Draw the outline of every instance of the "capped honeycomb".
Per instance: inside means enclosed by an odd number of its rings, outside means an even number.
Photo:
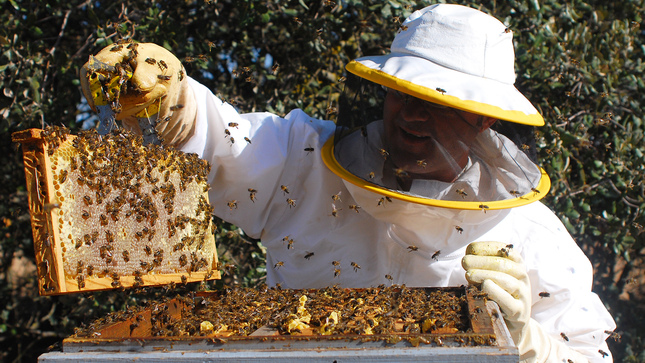
[[[123,132],[101,136],[94,131],[84,131],[73,137],[66,128],[50,127],[44,130],[29,130],[13,135],[14,141],[22,142],[38,268],[41,294],[48,294],[167,284],[171,282],[182,283],[218,278],[216,249],[212,228],[212,212],[207,193],[209,186],[206,180],[211,166],[196,155],[154,145],[143,146],[141,136]]]

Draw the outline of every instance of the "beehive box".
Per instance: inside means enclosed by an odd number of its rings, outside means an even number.
[[[464,362],[517,362],[519,357],[496,304],[486,299],[474,288],[421,288],[413,289],[397,286],[366,289],[342,289],[334,287],[317,290],[270,290],[233,289],[222,292],[204,292],[155,304],[149,308],[117,313],[100,319],[63,341],[63,351],[47,353],[40,358],[41,363],[70,359],[108,361],[123,359],[142,361],[330,361],[334,360]]]
[[[22,143],[40,293],[46,295],[190,282],[219,278],[214,237],[212,230],[212,209],[207,196],[209,164],[194,155],[153,145],[142,147],[142,139],[132,134],[122,133],[100,136],[94,131],[85,131],[76,136],[69,134],[69,130],[59,127],[50,127],[46,129],[31,129],[12,134],[13,141]]]

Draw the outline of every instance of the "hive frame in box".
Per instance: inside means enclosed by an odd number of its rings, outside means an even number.
[[[85,286],[81,289],[77,280],[65,276],[62,256],[63,252],[59,240],[58,219],[54,217],[56,206],[52,182],[53,178],[51,159],[47,156],[48,146],[44,139],[44,129],[29,129],[12,134],[12,141],[22,144],[24,165],[35,252],[35,256],[39,281],[39,294],[44,295],[52,295],[123,288],[166,285],[172,283],[185,283],[216,279],[221,277],[217,269],[218,263],[216,251],[213,246],[213,263],[204,271],[194,271],[188,274],[183,273],[143,274],[138,277],[134,275],[119,275],[119,286],[113,285],[114,279],[108,276],[100,277],[88,277],[83,281]],[[210,232],[207,238],[214,244],[214,235]],[[72,138],[76,136],[67,135]]]
[[[63,341],[62,352],[53,352],[42,355],[39,359],[40,363],[57,362],[70,359],[79,360],[111,361],[124,359],[145,362],[162,361],[185,362],[201,362],[206,360],[214,362],[243,361],[274,362],[327,362],[335,360],[352,361],[409,362],[417,361],[432,362],[466,362],[470,363],[495,362],[518,362],[519,355],[496,303],[477,296],[472,290],[466,289],[468,312],[472,333],[440,334],[398,334],[402,339],[392,342],[363,335],[343,336],[315,335],[308,336],[296,335],[277,335],[274,330],[263,327],[248,336],[233,337],[201,336],[151,337],[151,323],[152,309],[145,310],[124,321],[111,324],[99,329],[89,338],[68,338]],[[183,310],[187,306],[179,299],[174,299],[164,304],[169,314],[177,319],[181,319]],[[467,345],[459,342],[471,340],[475,336],[495,336],[494,344],[489,345]],[[414,346],[406,336],[422,336],[427,341]],[[197,297],[210,294],[202,291]],[[454,291],[460,288],[442,288]],[[165,309],[163,305],[156,309]],[[137,319],[138,314],[144,318]]]

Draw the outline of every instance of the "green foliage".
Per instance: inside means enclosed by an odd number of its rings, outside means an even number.
[[[0,307],[0,340],[5,348],[0,360],[33,360],[51,344],[70,334],[76,326],[123,306],[144,303],[149,297],[178,292],[159,289],[132,295],[117,292],[75,296],[42,298],[36,294],[33,252],[20,150],[10,144],[10,136],[13,131],[46,125],[65,125],[75,131],[92,116],[83,110],[77,72],[90,55],[121,38],[162,44],[183,60],[189,74],[244,112],[267,110],[282,115],[297,107],[316,117],[333,119],[345,63],[358,56],[386,53],[400,22],[414,10],[429,4],[406,0],[286,1],[202,1],[198,0],[44,1],[0,0],[0,71],[0,152],[7,157],[0,165]],[[614,316],[623,335],[621,342],[609,341],[616,361],[645,361],[645,337],[642,306],[645,287],[643,279],[645,207],[642,106],[645,102],[643,30],[645,7],[640,0],[626,0],[618,3],[596,0],[519,0],[503,1],[487,0],[475,3],[457,1],[490,12],[515,32],[517,86],[539,108],[548,123],[535,131],[541,163],[554,181],[546,203],[555,210],[592,262],[596,273],[594,287]],[[253,286],[263,281],[264,267],[262,244],[245,236],[238,228],[220,221],[216,234],[220,256],[231,267],[223,282]],[[209,285],[188,287],[184,290],[214,287]]]

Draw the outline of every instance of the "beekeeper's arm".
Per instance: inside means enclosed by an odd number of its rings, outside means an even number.
[[[598,360],[602,361],[604,357],[600,352],[594,352],[593,359],[589,359],[567,345],[569,338],[565,332],[559,336],[547,332],[542,325],[531,317],[532,309],[532,294],[531,283],[523,259],[515,248],[504,243],[496,242],[474,242],[468,246],[462,265],[466,270],[466,278],[470,283],[480,285],[490,298],[499,304],[510,332],[519,350],[522,362],[585,362]],[[580,321],[580,329],[584,330],[584,324],[601,324],[601,322]],[[571,309],[573,315],[575,309],[571,303],[564,303],[564,307]],[[554,316],[553,319],[564,318],[561,316]],[[557,265],[552,266],[557,270]],[[555,261],[559,258],[554,256]],[[566,280],[565,276],[561,277]]]
[[[161,104],[156,129],[165,144],[176,147],[184,152],[195,153],[212,164],[209,180],[211,187],[209,194],[210,201],[214,208],[214,214],[240,227],[250,236],[260,238],[265,229],[271,230],[274,224],[279,222],[283,213],[293,212],[293,205],[301,205],[304,200],[296,195],[303,191],[300,185],[315,165],[322,164],[319,150],[335,129],[334,122],[323,122],[313,119],[300,110],[294,110],[283,118],[269,113],[239,114],[235,108],[219,99],[207,88],[186,75],[179,60],[168,50],[151,43],[139,43],[137,47],[137,64],[130,82],[132,86],[130,91],[120,94],[121,111],[116,118],[133,131],[141,133],[134,114],[155,103]],[[99,61],[110,64],[120,62],[129,54],[126,46],[118,51],[111,51],[115,46],[108,46],[95,56]],[[83,92],[89,103],[94,108],[87,78],[89,67],[85,64],[80,78]],[[291,194],[281,191],[283,185],[291,190]],[[168,82],[161,74],[173,76]],[[287,199],[292,199],[292,204],[287,203]]]

